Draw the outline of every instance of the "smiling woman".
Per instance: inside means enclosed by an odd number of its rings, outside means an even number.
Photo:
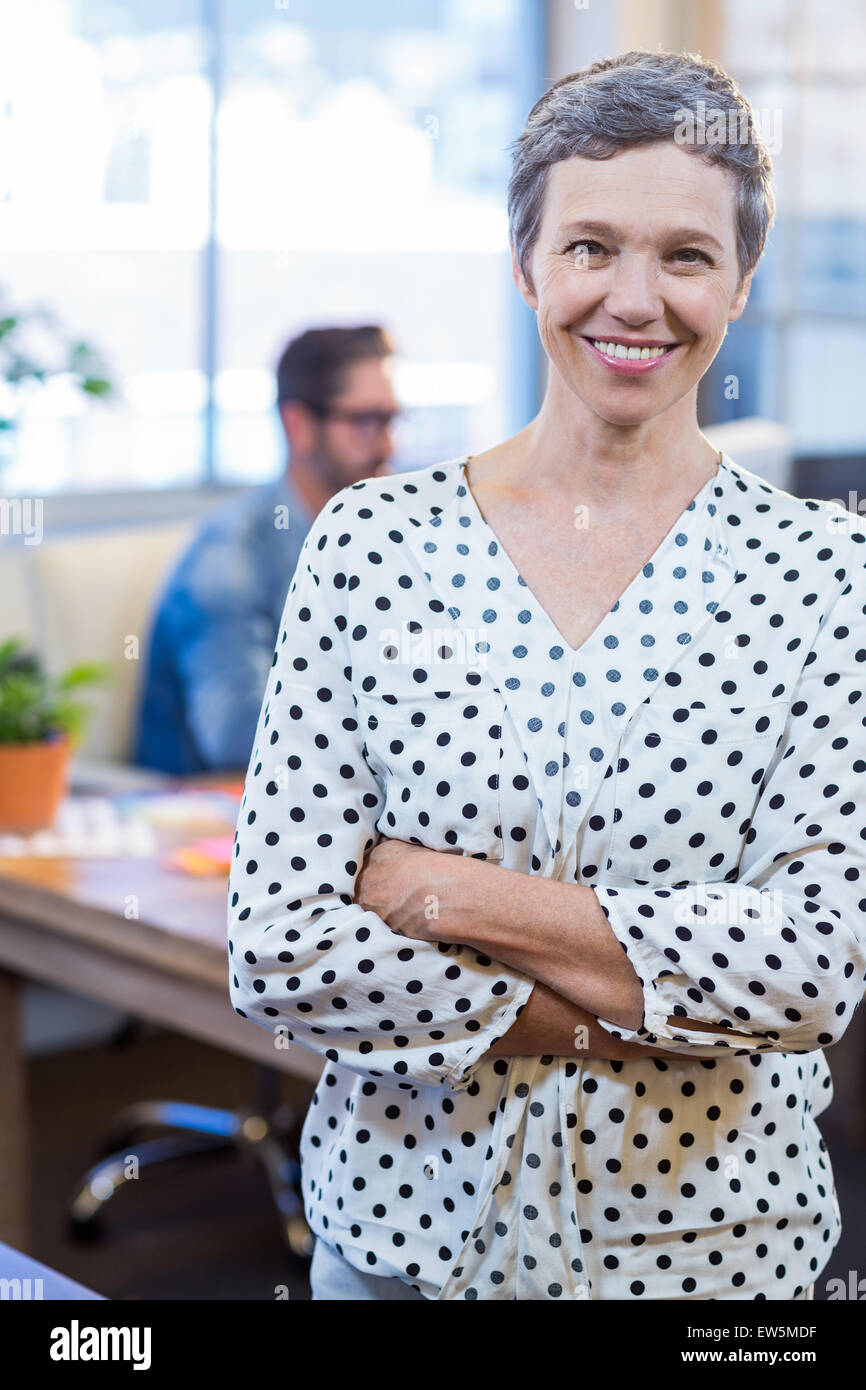
[[[568,153],[532,181],[519,165],[512,182],[512,216],[515,276],[524,299],[536,313],[543,345],[556,370],[545,405],[550,410],[568,408],[561,393],[574,392],[584,407],[620,429],[631,426],[631,440],[645,436],[650,419],[673,408],[678,429],[697,434],[690,392],[715,357],[730,323],[743,313],[756,261],[756,237],[765,238],[773,205],[765,207],[763,225],[741,232],[738,226],[738,170],[718,157],[713,162],[670,138],[658,138],[658,125],[650,127],[655,137],[611,151],[607,157],[580,153],[580,138],[559,132]],[[545,110],[553,129],[567,122],[569,95],[559,87]],[[756,151],[752,175],[767,173]],[[540,208],[532,204],[542,188]],[[688,466],[694,467],[694,444]],[[524,145],[525,162],[533,162]]]
[[[544,404],[528,427],[486,453],[343,488],[314,520],[289,589],[241,805],[230,889],[231,998],[239,1014],[321,1054],[327,1061],[301,1136],[305,1212],[317,1239],[355,1272],[334,1282],[314,1264],[313,1297],[334,1298],[366,1276],[361,1297],[393,1297],[394,1279],[432,1299],[798,1299],[813,1285],[841,1234],[832,1173],[816,1119],[833,1097],[825,1050],[842,1036],[864,991],[866,832],[861,804],[866,533],[838,505],[794,498],[715,452],[697,429],[696,387],[745,302],[773,214],[769,161],[738,88],[717,66],[686,54],[630,53],[565,78],[540,99],[515,147],[509,201],[515,285],[534,312],[550,368]],[[699,123],[682,143],[682,111],[708,106],[737,114],[743,145],[709,145]]]

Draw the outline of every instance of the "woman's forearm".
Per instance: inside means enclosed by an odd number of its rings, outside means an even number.
[[[592,888],[467,861],[469,865],[446,866],[445,873],[462,875],[453,881],[460,895],[453,894],[450,903],[450,939],[465,942],[538,980],[591,1013],[628,1029],[638,1027],[643,1016],[643,992],[635,970],[610,926]]]
[[[682,1059],[691,1055],[679,1049],[670,1051],[640,1044],[619,1041],[602,1028],[594,1016],[541,982],[536,982],[527,1002],[519,1016],[507,1032],[488,1051],[486,1055],[525,1056],[547,1055],[620,1060],[657,1057]]]
[[[589,1029],[589,1043],[598,1057],[715,1055],[709,1043],[691,1054],[680,1045],[668,1051],[615,1041],[597,1019],[628,1029],[639,1027],[644,1015],[643,989],[634,968],[610,926],[595,893],[588,887],[505,869],[465,856],[448,854],[384,837],[366,856],[355,886],[355,900],[381,917],[397,933],[416,940],[465,944],[536,980],[536,992],[498,1051],[519,1055],[568,1054],[574,1047],[577,1026]],[[714,1026],[679,1017],[668,1020],[679,1031],[718,1032]]]
[[[633,966],[615,935],[592,888],[509,869],[465,855],[457,855],[385,838],[368,851],[355,882],[355,901],[377,914],[396,932],[420,940],[466,944],[536,979],[597,1017],[628,1029],[639,1027],[644,1011],[643,989]]]

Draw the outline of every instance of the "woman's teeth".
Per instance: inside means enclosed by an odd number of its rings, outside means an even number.
[[[677,344],[672,344],[666,347],[627,347],[621,344],[616,344],[599,340],[591,340],[597,350],[607,356],[633,360],[641,360],[658,357],[671,350]]]

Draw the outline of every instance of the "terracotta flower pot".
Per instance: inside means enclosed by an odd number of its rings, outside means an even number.
[[[49,827],[53,824],[60,802],[66,793],[71,745],[67,735],[58,735],[45,740],[26,743],[0,743],[0,833],[26,834]]]

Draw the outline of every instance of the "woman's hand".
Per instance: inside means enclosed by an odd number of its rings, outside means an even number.
[[[467,930],[466,909],[478,884],[480,871],[490,871],[491,865],[468,857],[418,846],[402,840],[385,837],[369,850],[355,883],[354,901],[381,917],[395,932],[417,940],[454,942],[468,940],[459,934],[461,925]]]

